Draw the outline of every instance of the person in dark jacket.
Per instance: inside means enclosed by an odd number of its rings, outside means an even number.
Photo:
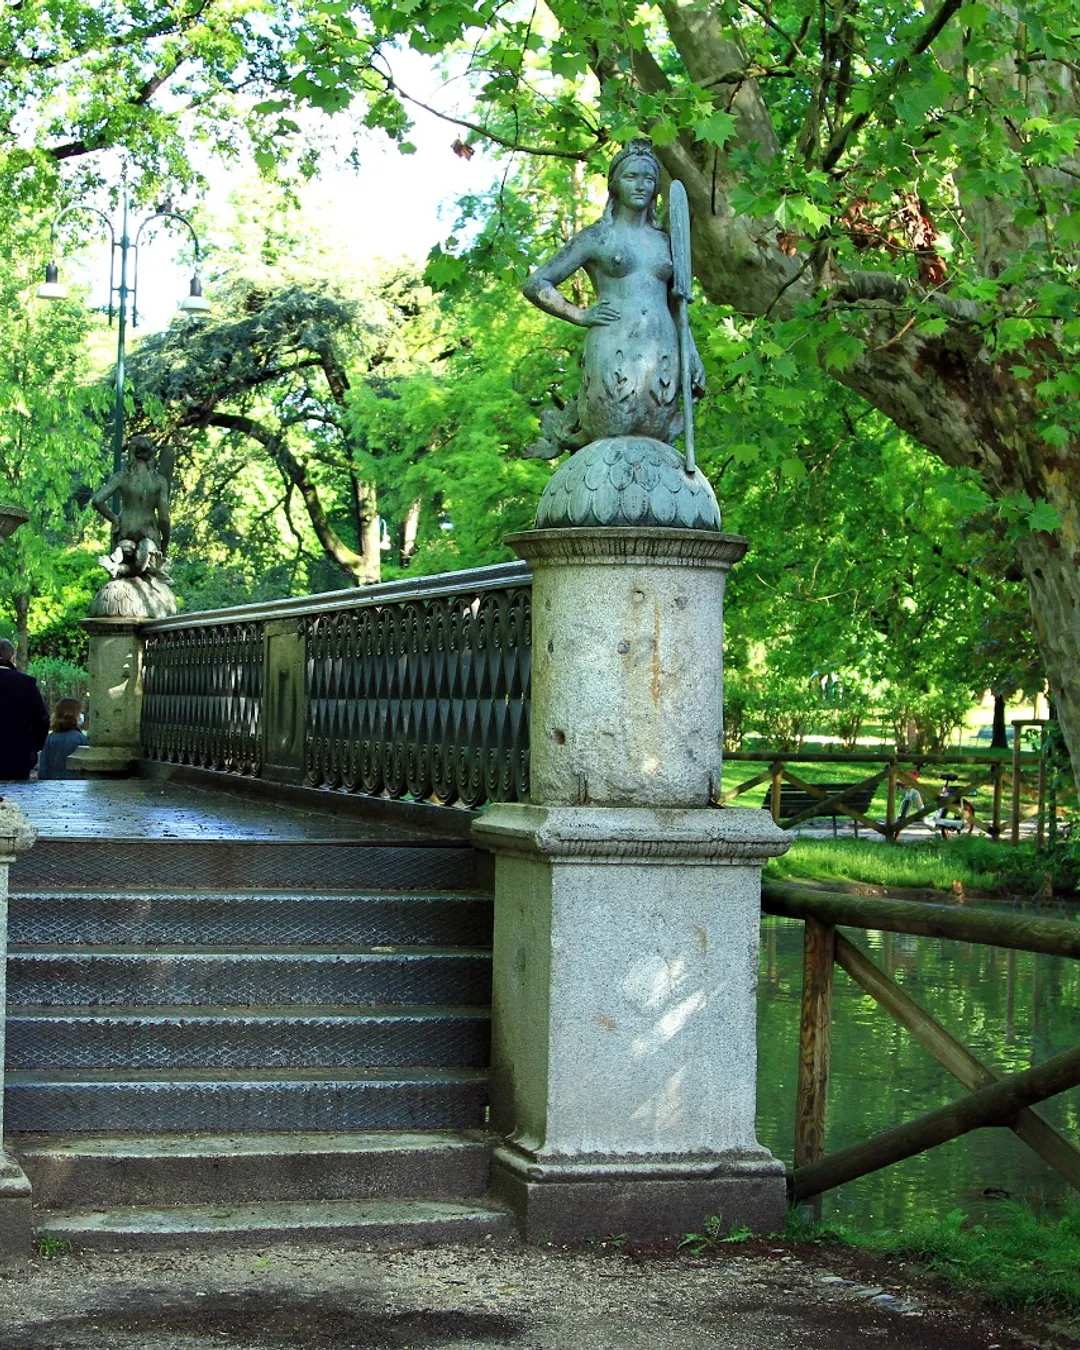
[[[0,638],[0,780],[28,780],[49,730],[49,715],[35,679],[17,670],[14,663],[15,647],[10,641]]]
[[[67,767],[68,756],[76,749],[89,743],[84,733],[79,729],[82,721],[82,703],[76,698],[61,698],[54,707],[51,729],[38,762],[38,780],[75,779],[78,775]]]

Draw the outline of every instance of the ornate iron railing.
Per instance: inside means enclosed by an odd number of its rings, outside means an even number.
[[[142,721],[144,752],[149,758],[227,772],[259,775],[262,759],[262,694],[264,651],[263,623],[255,619],[218,625],[176,628],[147,635],[143,673],[144,695]]]
[[[531,643],[531,574],[523,564],[510,564],[263,605],[190,614],[148,624],[144,664],[143,743],[147,759],[360,793],[476,807],[489,800],[517,800],[527,795]]]

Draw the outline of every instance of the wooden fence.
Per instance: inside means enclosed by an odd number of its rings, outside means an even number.
[[[1006,838],[1018,844],[1023,822],[1034,821],[1037,846],[1044,846],[1048,820],[1048,758],[1044,750],[1020,752],[1019,724],[1012,753],[993,757],[956,754],[893,756],[884,764],[881,755],[808,752],[772,756],[746,751],[725,753],[725,761],[769,763],[763,771],[720,795],[717,805],[728,805],[746,793],[766,784],[773,820],[790,830],[818,816],[843,816],[854,821],[857,833],[860,826],[893,841],[905,830],[919,823],[938,824],[943,809],[957,812],[954,821],[945,822],[951,829],[978,830],[993,839]],[[875,765],[876,771],[844,785],[815,783],[792,771],[792,765]],[[931,777],[940,767],[941,775],[956,767],[955,782],[944,792],[926,803],[928,783],[917,776],[929,769]],[[924,807],[900,815],[898,807],[907,788],[918,790],[924,797]],[[869,802],[884,782],[886,789],[884,820],[869,815]],[[794,812],[781,816],[785,800],[799,802]],[[989,789],[988,810],[976,796],[980,789]],[[963,802],[972,802],[973,813],[960,819]]]
[[[819,1217],[821,1193],[985,1126],[1006,1126],[1080,1192],[1080,1151],[1033,1108],[1037,1103],[1080,1084],[1080,1047],[1067,1050],[1032,1068],[1005,1077],[982,1063],[843,934],[836,926],[946,938],[1080,960],[1080,925],[1069,921],[950,908],[946,906],[824,892],[765,879],[762,898],[764,912],[804,921],[804,956],[793,1168],[788,1178],[791,1203],[806,1203]],[[966,1097],[877,1134],[867,1141],[828,1155],[825,1149],[834,970],[838,965],[967,1089]]]

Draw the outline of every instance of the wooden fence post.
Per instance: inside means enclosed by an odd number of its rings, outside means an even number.
[[[1021,784],[1021,725],[1014,721],[1012,782],[1011,844],[1018,847],[1020,832]]]
[[[780,825],[780,806],[783,762],[778,760],[773,762],[771,769],[771,779],[770,802],[772,818],[775,824]]]
[[[1003,761],[999,760],[994,763],[992,774],[993,794],[992,821],[992,837],[996,841],[1000,838],[1002,831],[1002,821],[1001,816],[1004,767]]]
[[[1045,725],[1041,730],[1040,737],[1040,750],[1038,780],[1037,823],[1036,848],[1042,850],[1045,844],[1045,828],[1047,773],[1047,739]]]
[[[887,784],[886,834],[886,840],[891,843],[895,841],[894,827],[896,815],[896,799],[898,766],[895,757],[889,761]]]
[[[807,917],[804,928],[804,953],[794,1151],[794,1166],[796,1170],[824,1157],[830,1055],[832,993],[834,974],[835,926]],[[806,1207],[815,1222],[820,1220],[821,1212],[820,1194],[810,1199]]]

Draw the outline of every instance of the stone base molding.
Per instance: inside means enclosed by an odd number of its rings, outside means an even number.
[[[788,848],[788,838],[765,813],[746,810],[552,807],[506,804],[494,807],[473,828],[473,840],[496,855],[491,1125],[505,1140],[496,1157],[497,1184],[530,1238],[570,1241],[622,1232],[645,1241],[676,1240],[713,1214],[758,1231],[772,1231],[782,1220],[785,1201],[784,1168],[756,1141],[756,1002],[761,864]]]
[[[783,1227],[787,1201],[784,1165],[765,1150],[736,1152],[710,1159],[642,1162],[635,1159],[581,1159],[564,1164],[539,1163],[518,1150],[505,1146],[495,1149],[492,1161],[491,1193],[514,1211],[522,1238],[533,1243],[569,1243],[627,1234],[636,1241],[674,1244],[690,1232],[701,1232],[706,1218],[719,1216],[725,1233],[733,1227],[747,1227],[767,1234]]]

